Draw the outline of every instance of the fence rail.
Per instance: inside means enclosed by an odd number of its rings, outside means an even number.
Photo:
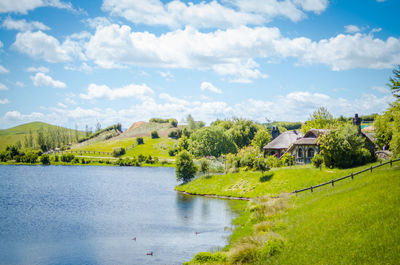
[[[400,161],[400,159],[395,159],[397,160],[391,160],[384,163],[378,164],[380,165],[372,166],[370,167],[365,169],[340,178],[336,179],[330,181],[306,188],[300,190],[296,190],[290,193],[291,194],[297,194],[309,190],[310,190],[312,193],[314,189],[327,185],[332,184],[330,185],[334,186],[334,183],[345,179],[349,178],[353,179],[355,175],[357,175],[368,171],[372,172],[373,169],[389,164],[390,164],[391,167],[393,163],[396,162]]]
[[[79,155],[86,154],[91,154],[108,155],[113,155],[113,153],[109,152],[94,151],[82,150],[66,150],[62,151],[56,151],[46,152],[49,154],[57,154],[70,153],[81,154]]]

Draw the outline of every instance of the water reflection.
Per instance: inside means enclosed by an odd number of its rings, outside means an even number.
[[[221,247],[226,244],[225,238],[230,233],[223,228],[230,225],[235,214],[231,209],[229,201],[182,194],[174,191],[175,182],[174,169],[163,168],[96,167],[51,166],[47,167],[7,166],[0,166],[0,260],[0,264],[179,264],[190,259],[195,253]],[[146,256],[148,251],[153,251],[153,256]]]

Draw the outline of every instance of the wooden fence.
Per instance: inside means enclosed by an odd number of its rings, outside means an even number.
[[[296,194],[296,195],[301,192],[303,192],[309,190],[310,190],[312,193],[314,189],[327,185],[331,184],[330,185],[334,186],[334,183],[345,179],[350,178],[353,180],[354,176],[368,171],[372,172],[373,169],[383,166],[387,164],[390,164],[391,167],[393,163],[396,162],[400,161],[400,159],[395,159],[397,160],[391,160],[387,162],[379,164],[380,165],[372,166],[370,167],[355,173],[352,173],[349,175],[336,179],[320,184],[299,190],[296,190],[290,193],[291,194]]]
[[[47,152],[50,154],[61,154],[65,153],[78,154],[82,155],[83,154],[95,154],[104,155],[108,155],[112,156],[114,154],[111,152],[103,152],[97,151],[79,150],[66,150],[62,151],[57,151]]]

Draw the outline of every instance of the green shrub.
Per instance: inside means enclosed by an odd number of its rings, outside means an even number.
[[[61,161],[64,162],[68,163],[72,161],[74,159],[74,155],[72,154],[63,154],[61,157]]]
[[[79,164],[80,160],[79,162],[79,158],[75,157],[73,160],[74,165],[75,164]]]
[[[59,162],[59,156],[57,155],[54,156],[54,161],[57,162]]]
[[[312,161],[313,166],[317,168],[319,168],[323,163],[323,156],[319,154],[315,154],[311,161]]]
[[[138,145],[143,144],[144,144],[144,142],[143,137],[138,137],[137,136],[136,141]]]
[[[141,154],[139,154],[138,157],[138,161],[141,163],[146,161],[147,159],[147,157],[145,155]]]
[[[193,159],[190,153],[185,150],[183,150],[177,155],[176,162],[176,177],[178,181],[181,181],[186,182],[192,179],[197,171],[197,169],[193,161]]]
[[[126,152],[125,148],[121,147],[116,147],[114,148],[113,149],[113,155],[114,157],[118,157],[124,155]]]
[[[201,263],[218,262],[225,262],[227,261],[227,257],[225,253],[218,252],[214,253],[208,252],[200,252],[196,254],[193,259],[193,262]]]
[[[158,132],[156,131],[152,131],[151,134],[151,138],[154,139],[159,138]]]
[[[204,158],[203,158],[198,162],[200,162],[200,166],[199,171],[204,175],[209,172],[210,166],[210,161],[208,159]]]
[[[37,162],[38,157],[37,153],[31,151],[27,153],[22,159],[22,161],[28,163],[32,163],[32,164]]]
[[[43,165],[49,165],[50,163],[50,156],[48,154],[44,154],[42,155],[40,160]]]
[[[176,139],[180,138],[182,133],[181,130],[177,129],[178,130],[173,130],[168,133],[168,137],[171,138]]]

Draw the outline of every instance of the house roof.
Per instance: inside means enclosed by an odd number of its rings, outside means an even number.
[[[298,140],[293,144],[296,145],[317,145],[317,138],[302,138]]]
[[[288,131],[284,132],[277,137],[265,146],[262,148],[267,150],[270,149],[275,149],[273,150],[282,149],[286,149],[291,145],[298,139],[304,135],[299,131],[293,130],[295,131]]]
[[[324,134],[329,130],[323,129],[310,129],[304,136],[303,138],[299,139],[292,144],[295,145],[318,145],[317,140],[317,139],[320,135]]]

